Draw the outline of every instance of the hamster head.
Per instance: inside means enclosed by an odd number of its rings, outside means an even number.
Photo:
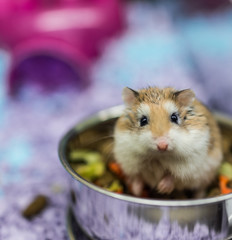
[[[207,119],[201,110],[201,105],[195,98],[195,94],[189,89],[178,91],[172,88],[165,88],[163,89],[150,87],[139,91],[135,91],[129,88],[124,88],[122,95],[126,108],[124,113],[119,119],[116,126],[115,135],[115,148],[116,158],[125,152],[124,157],[129,158],[129,153],[139,156],[164,157],[176,156],[182,158],[191,154],[203,153],[207,154],[207,149],[210,137]]]

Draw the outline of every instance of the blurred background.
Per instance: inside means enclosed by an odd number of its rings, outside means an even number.
[[[230,0],[163,0],[157,1],[87,0],[0,0],[0,236],[0,240],[51,239],[67,239],[66,223],[67,193],[69,189],[68,177],[59,161],[57,151],[59,139],[77,122],[100,110],[122,103],[121,98],[122,88],[126,86],[136,89],[150,85],[159,87],[172,86],[178,89],[192,88],[199,99],[213,110],[232,116],[232,9]],[[41,213],[28,220],[22,214],[26,206],[38,195],[44,195],[48,200],[48,207]]]

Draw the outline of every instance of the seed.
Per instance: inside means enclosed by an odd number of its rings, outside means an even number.
[[[47,207],[48,203],[48,200],[46,196],[42,195],[37,195],[33,200],[22,212],[22,214],[25,218],[30,219],[34,217]]]

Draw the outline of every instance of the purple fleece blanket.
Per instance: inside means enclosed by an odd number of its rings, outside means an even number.
[[[38,93],[35,88],[24,87],[17,99],[9,99],[6,94],[6,71],[8,58],[6,54],[0,53],[0,240],[68,239],[67,235],[65,219],[69,186],[66,173],[59,162],[57,151],[58,143],[62,136],[71,127],[85,117],[99,110],[121,103],[121,93],[122,87],[127,86],[134,88],[146,87],[147,85],[168,86],[173,86],[177,88],[192,88],[203,102],[219,110],[232,114],[231,100],[232,76],[232,24],[231,12],[227,11],[207,18],[201,16],[186,20],[184,24],[178,24],[174,21],[172,12],[166,7],[149,4],[131,4],[127,8],[128,27],[124,34],[107,45],[103,55],[93,66],[91,73],[92,82],[87,88],[80,90],[70,89],[49,94]],[[49,197],[49,204],[45,211],[29,221],[22,217],[21,212],[25,207],[37,194],[43,194]],[[195,231],[191,233],[192,239],[217,239],[216,235],[206,236],[205,230]],[[157,229],[156,235],[158,239],[162,239],[164,229],[171,229],[170,225],[164,221],[164,225]],[[133,234],[123,239],[140,239]],[[182,239],[176,235],[174,239]],[[198,226],[200,230],[205,226]],[[186,235],[188,230],[184,229]],[[179,231],[181,237],[183,232]]]

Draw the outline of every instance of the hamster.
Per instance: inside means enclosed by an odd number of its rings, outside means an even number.
[[[205,106],[197,100],[193,91],[189,89],[179,91],[172,88],[164,88],[151,87],[137,91],[124,87],[122,95],[126,107],[121,117],[117,120],[114,131],[114,143],[113,152],[116,160],[131,183],[132,191],[135,195],[140,196],[144,183],[155,189],[160,193],[165,194],[169,194],[174,190],[181,190],[188,189],[202,192],[212,181],[216,175],[218,169],[222,160],[222,148],[220,131],[213,116]]]

